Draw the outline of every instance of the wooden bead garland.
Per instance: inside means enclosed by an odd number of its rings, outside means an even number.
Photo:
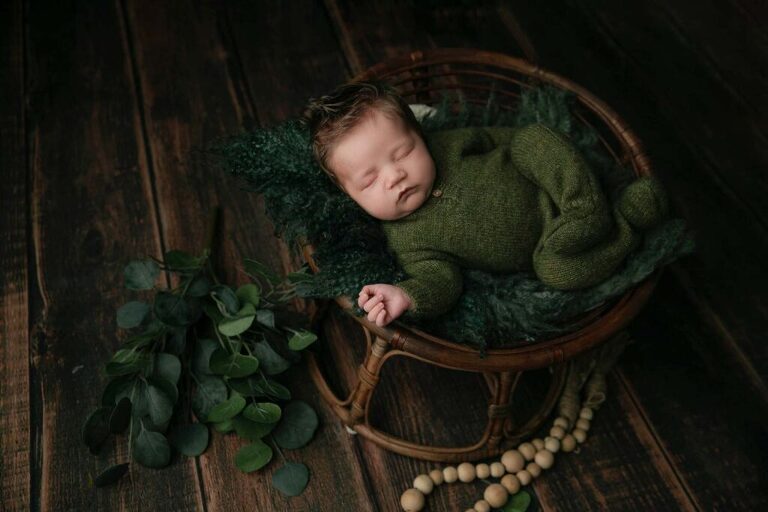
[[[501,479],[501,483],[490,483],[485,489],[483,499],[477,501],[467,512],[490,512],[491,508],[500,508],[506,504],[510,496],[516,494],[523,486],[527,485],[544,471],[554,465],[554,454],[560,451],[567,453],[576,450],[578,444],[585,443],[594,415],[593,409],[589,407],[582,407],[570,433],[568,419],[562,416],[555,419],[548,436],[521,443],[517,449],[506,450],[498,462],[473,464],[468,462],[460,463],[458,467],[448,466],[442,469],[433,469],[427,474],[420,474],[414,479],[413,488],[407,489],[401,496],[401,507],[408,512],[419,512],[425,507],[425,496],[431,493],[437,485],[459,481],[466,483],[472,482],[475,478],[484,479],[490,476]]]

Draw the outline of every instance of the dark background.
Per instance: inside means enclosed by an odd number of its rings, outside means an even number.
[[[242,474],[233,464],[237,441],[216,434],[207,452],[197,459],[180,458],[160,472],[135,465],[117,487],[97,491],[88,483],[103,467],[128,460],[124,437],[94,458],[80,440],[81,422],[96,405],[106,380],[99,372],[124,337],[114,324],[115,309],[134,297],[123,289],[122,269],[129,260],[174,249],[198,252],[204,241],[204,226],[215,203],[224,207],[219,260],[230,282],[242,280],[233,269],[243,257],[254,257],[284,273],[295,266],[285,245],[276,238],[259,198],[190,157],[194,148],[244,128],[270,125],[298,114],[307,98],[321,94],[384,58],[431,47],[473,47],[527,58],[586,87],[616,110],[638,134],[677,211],[697,233],[698,252],[671,265],[631,330],[636,340],[608,378],[608,395],[580,452],[564,455],[530,487],[543,510],[759,510],[768,505],[766,427],[768,360],[766,340],[768,232],[768,4],[752,0],[717,0],[356,2],[340,0],[197,2],[88,1],[50,2],[7,0],[0,7],[0,465],[0,510],[377,510],[398,511],[399,496],[417,474],[438,466],[389,453],[349,434],[319,398],[303,367],[292,368],[288,386],[320,412],[321,427],[312,443],[285,456],[309,465],[312,479],[304,495],[287,501],[269,483],[277,462],[254,474]],[[390,370],[380,385],[381,421],[400,433],[448,442],[474,439],[484,408],[479,375],[432,369],[414,361]],[[345,341],[326,361],[326,370],[343,389],[355,371],[362,334],[338,317],[324,334]],[[444,485],[428,498],[428,510],[464,510],[480,497],[483,485]]]

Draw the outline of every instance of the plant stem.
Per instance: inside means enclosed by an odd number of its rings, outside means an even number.
[[[287,461],[279,447],[277,443],[272,434],[269,434],[269,438],[271,441],[274,447],[282,459],[284,464]]]

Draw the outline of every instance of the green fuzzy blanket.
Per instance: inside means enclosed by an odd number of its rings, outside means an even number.
[[[283,240],[295,241],[302,235],[313,244],[320,272],[301,285],[298,294],[308,298],[329,298],[344,294],[355,299],[363,285],[373,283],[396,283],[406,277],[388,248],[378,220],[370,216],[332,184],[313,159],[307,130],[296,120],[290,120],[272,128],[258,129],[220,141],[209,150],[219,167],[245,179],[248,189],[263,195],[267,213]],[[474,270],[464,270],[464,293],[455,307],[440,318],[419,321],[405,313],[400,319],[431,334],[479,348],[482,357],[488,347],[510,347],[550,338],[573,329],[568,320],[607,301],[614,300],[648,276],[654,269],[694,250],[694,241],[683,220],[673,218],[647,234],[641,247],[629,256],[619,272],[594,287],[572,291],[557,290],[545,285],[531,272],[497,275]],[[609,200],[613,203],[624,186],[634,178],[632,171],[620,166],[598,146],[596,132],[572,119],[571,106],[576,99],[568,92],[546,86],[524,92],[517,109],[511,112],[499,109],[492,94],[485,106],[470,105],[459,93],[458,98],[444,97],[434,114],[421,121],[425,132],[470,126],[521,126],[535,122],[547,124],[569,135],[598,174]],[[460,108],[454,113],[449,104],[457,100]],[[358,316],[365,313],[356,307]]]

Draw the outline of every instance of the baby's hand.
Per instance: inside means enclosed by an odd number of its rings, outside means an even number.
[[[368,313],[368,320],[374,322],[379,326],[384,326],[397,318],[410,307],[412,302],[409,296],[401,289],[395,286],[387,284],[375,284],[363,286],[358,298],[358,305]]]

